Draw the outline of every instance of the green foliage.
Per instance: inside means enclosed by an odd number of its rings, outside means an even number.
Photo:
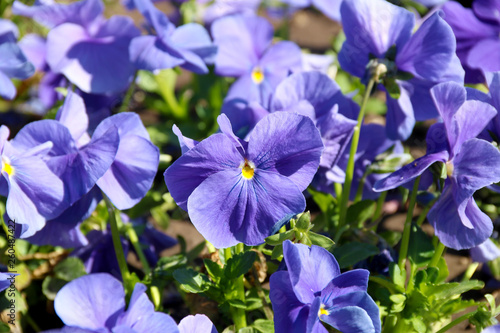
[[[371,244],[367,243],[354,242],[350,242],[343,245],[333,250],[333,253],[339,264],[340,268],[346,268],[355,264],[360,261],[368,258],[379,253],[379,249],[375,246]]]
[[[42,291],[45,296],[50,300],[54,300],[57,293],[61,288],[69,282],[77,278],[87,274],[85,268],[85,267],[80,259],[76,257],[69,257],[58,263],[55,267],[54,266],[53,275],[47,276],[44,280],[42,284]]]

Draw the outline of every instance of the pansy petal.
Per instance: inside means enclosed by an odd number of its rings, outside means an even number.
[[[31,243],[39,245],[45,245],[60,246],[66,248],[74,248],[88,245],[88,240],[83,234],[80,229],[80,223],[89,217],[95,209],[97,205],[102,198],[98,188],[94,187],[90,192],[85,195],[62,213],[60,216],[47,222],[44,228],[43,228],[27,240]]]
[[[446,71],[455,53],[456,46],[455,37],[451,28],[440,16],[437,11],[424,21],[424,22],[396,56],[396,63],[399,69],[429,80],[435,81],[439,80]]]
[[[173,68],[186,62],[179,51],[165,45],[160,39],[155,36],[141,36],[133,39],[129,45],[130,58],[136,68],[141,70],[154,71],[164,69]]]
[[[328,300],[343,295],[353,292],[363,291],[366,292],[368,285],[369,271],[364,269],[355,269],[344,273],[333,278],[331,282],[321,291],[321,295],[322,299]]]
[[[188,23],[177,28],[170,37],[175,46],[189,51],[195,54],[199,57],[206,63],[211,64],[215,61],[215,57],[217,53],[217,47],[212,42],[207,30],[202,25],[194,23]]]
[[[464,103],[466,101],[467,95],[466,89],[460,84],[453,82],[445,82],[447,83],[442,83],[435,86],[431,89],[431,94],[438,111],[445,125],[450,143],[453,142],[456,132],[455,125],[452,119],[456,113]]]
[[[179,324],[179,333],[218,333],[216,328],[214,324],[210,320],[207,316],[200,314],[190,315],[183,318]]]
[[[220,75],[231,76],[239,76],[244,72],[250,70],[252,66],[256,64],[257,60],[262,57],[265,51],[270,45],[273,35],[273,27],[264,17],[255,16],[231,15],[215,21],[212,25],[211,29],[214,42],[219,47],[216,59],[216,70]]]
[[[288,41],[281,41],[271,46],[262,56],[259,61],[259,66],[264,69],[264,75],[270,83],[274,90],[282,80],[288,76],[290,72],[297,72],[302,70],[302,60],[300,48],[295,43]]]
[[[179,128],[175,125],[173,125],[172,130],[174,134],[178,137],[179,145],[180,145],[182,154],[186,153],[188,151],[198,144],[199,142],[195,140],[186,137],[182,135],[182,133]]]
[[[497,110],[487,103],[479,101],[469,100],[471,101],[466,101],[456,113],[453,120],[455,121],[456,127],[456,133],[453,141],[450,140],[450,145],[452,148],[454,153],[457,154],[462,148],[462,147],[467,140],[476,138],[481,133],[485,127],[497,114]]]
[[[497,148],[490,143],[480,139],[471,139],[461,145],[460,153],[453,158],[453,172],[452,176],[456,185],[458,190],[454,194],[455,199],[461,213],[465,211],[465,206],[475,191],[492,184],[496,183],[500,181],[500,153]]]
[[[485,241],[492,234],[493,228],[492,222],[488,216],[479,210],[473,198],[469,198],[464,213],[467,220],[463,222],[458,212],[458,207],[453,196],[453,186],[446,185],[441,196],[428,213],[428,219],[435,230],[435,234],[445,246],[458,250],[471,248],[477,246]]]
[[[313,120],[318,118],[330,111],[333,106],[337,102],[334,96],[342,95],[340,91],[340,87],[332,80],[327,76],[318,72],[305,72],[301,73],[294,73],[282,81],[276,89],[273,96],[272,111],[296,111],[297,105],[303,101],[307,102],[313,106],[315,112]]]
[[[274,89],[270,84],[269,80],[265,79],[259,84],[257,84],[253,81],[251,73],[247,73],[238,78],[231,86],[226,96],[225,100],[237,99],[241,99],[245,100],[249,102],[253,102],[257,103],[261,105],[265,108],[268,108]]]
[[[46,53],[46,39],[36,34],[26,34],[19,42],[18,44],[27,58],[35,67],[36,71],[42,71],[46,65],[46,61],[45,57]]]
[[[258,168],[277,172],[289,178],[298,186],[301,191],[305,190],[311,181],[318,168],[320,158],[323,148],[323,144],[318,130],[310,118],[296,114],[287,112],[277,112],[269,115],[260,121],[249,136],[248,157]]]
[[[263,118],[269,114],[269,111],[264,108],[257,102],[247,102],[246,100],[239,98],[229,100],[225,101],[221,109],[221,114],[225,114],[228,118],[236,135],[241,139],[245,139],[258,122]]]
[[[492,239],[487,239],[485,242],[475,247],[470,249],[470,253],[471,257],[474,262],[486,263],[499,257],[500,257],[500,250],[497,245],[490,240]]]
[[[306,331],[308,315],[309,315],[309,307],[298,300],[291,285],[288,271],[278,271],[271,275],[270,280],[270,291],[269,295],[275,316],[274,318],[275,332],[279,333],[283,332],[298,333],[302,333]]]
[[[320,166],[331,168],[338,162],[347,146],[351,141],[352,134],[357,123],[355,120],[351,120],[339,113],[335,112],[338,106],[336,104],[333,109],[323,117],[319,118],[316,124],[321,134],[325,148],[321,157]]]
[[[109,170],[97,181],[97,185],[103,190],[117,208],[121,210],[128,209],[134,206],[144,197],[151,187],[158,168],[159,160],[159,149],[148,140],[138,136],[132,135],[128,135],[125,137],[121,137],[119,147],[114,161]]]
[[[375,333],[381,331],[380,326],[376,327],[372,320],[368,312],[361,307],[357,306],[347,306],[330,311],[330,315],[325,315],[321,316],[321,320],[342,332],[349,333],[356,333],[360,332],[367,333]]]
[[[492,72],[500,70],[500,61],[494,57],[490,56],[493,54],[498,54],[500,51],[500,41],[496,39],[486,39],[478,42],[469,52],[467,59],[467,65],[473,68],[478,68],[484,71]]]
[[[104,10],[104,4],[99,0],[86,0],[84,1],[80,1],[69,4],[61,4],[48,2],[48,4],[40,3],[41,4],[30,7],[25,5],[19,1],[15,1],[12,9],[14,14],[32,18],[39,23],[49,28],[52,28],[60,24],[67,22],[75,23],[83,26],[90,25],[96,18],[100,18],[102,13]]]
[[[89,120],[83,99],[78,95],[69,90],[63,105],[59,110],[56,116],[56,120],[68,128],[75,142],[79,140],[88,130]]]
[[[341,21],[340,8],[342,1],[343,0],[312,0],[312,4],[325,15],[331,19],[335,21]]]
[[[79,327],[89,329],[96,329],[113,327],[118,315],[125,309],[125,294],[122,283],[108,274],[101,274],[86,275],[70,282],[61,289],[56,296],[54,303],[54,307],[57,314],[66,325]]]
[[[9,77],[7,75],[0,71],[0,97],[10,100],[14,99],[16,95],[16,88]]]
[[[383,58],[391,46],[396,45],[397,49],[401,50],[403,45],[408,41],[415,23],[415,19],[413,14],[405,9],[381,0],[364,1],[360,0],[348,0],[342,2],[341,9],[342,22],[346,36],[346,40],[339,54],[339,61],[343,69],[359,77],[363,77],[365,72],[365,68],[369,60],[369,54],[372,53],[375,57]]]
[[[34,74],[35,70],[34,66],[26,57],[23,53],[21,49],[16,43],[7,42],[0,45],[0,72],[12,78],[26,79],[30,77]]]
[[[418,176],[423,175],[421,174],[434,163],[437,162],[447,162],[449,155],[447,151],[441,151],[432,154],[426,155],[404,166],[400,169],[394,172],[387,177],[383,179],[376,182],[373,189],[378,192],[386,191],[395,188],[412,180]]]
[[[197,144],[197,145],[185,153],[177,160],[165,171],[164,176],[166,184],[172,196],[178,205],[183,209],[187,211],[187,202],[190,195],[206,178],[215,173],[230,168],[238,168],[240,164],[244,162],[243,158],[231,141],[226,135],[221,133],[213,135]]]
[[[210,176],[195,189],[188,200],[188,209],[191,220],[200,233],[217,248],[226,248],[241,242],[248,245],[257,245],[263,243],[265,238],[271,235],[276,231],[293,216],[303,211],[305,207],[305,198],[294,182],[278,173],[256,169],[252,179],[244,179],[240,169],[232,169],[218,172]],[[286,197],[280,194],[287,193]],[[216,222],[218,227],[213,227]]]
[[[320,297],[316,297],[313,301],[310,307],[309,314],[307,322],[307,328],[306,332],[309,333],[328,333],[328,332],[323,326],[320,322],[318,313],[319,313],[322,304],[321,303],[321,299]]]
[[[315,293],[320,292],[329,284],[331,280],[340,274],[340,269],[336,260],[333,255],[326,250],[318,246],[312,245],[311,247],[301,244],[293,244],[289,241],[283,242],[283,254],[294,290],[297,297],[302,303],[312,303],[315,297]]]
[[[406,140],[412,133],[415,123],[415,118],[412,104],[410,98],[410,94],[403,85],[399,85],[401,94],[397,100],[393,98],[386,92],[387,102],[386,129],[387,137],[392,140]]]

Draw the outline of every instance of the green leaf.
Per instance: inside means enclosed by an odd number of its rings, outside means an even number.
[[[348,208],[346,216],[346,221],[351,224],[362,226],[364,222],[371,218],[374,214],[376,209],[376,203],[371,200],[363,200],[352,205]]]
[[[10,327],[6,323],[0,322],[0,333],[9,333],[10,331]]]
[[[268,237],[265,240],[266,243],[273,246],[281,245],[284,241],[288,239],[289,240],[293,239],[295,235],[295,231],[293,229],[287,231],[283,233],[279,233]]]
[[[44,280],[42,284],[42,291],[43,293],[47,298],[48,299],[52,301],[55,299],[56,295],[62,287],[68,283],[68,281],[63,279],[56,278],[51,276],[47,276]]]
[[[254,321],[255,322],[251,325],[257,332],[264,333],[274,333],[274,321],[270,320],[262,319],[258,319]]]
[[[242,301],[238,299],[230,299],[226,301],[232,306],[230,307],[232,307],[244,309],[247,309],[247,305]]]
[[[313,245],[321,246],[322,247],[329,251],[331,251],[336,243],[333,240],[326,236],[309,231],[308,235]]]
[[[228,260],[226,265],[224,268],[224,272],[225,276],[229,279],[234,279],[248,272],[251,268],[256,258],[257,253],[253,251],[250,251],[238,254],[237,254]]]
[[[415,224],[412,224],[411,228],[410,241],[408,249],[408,256],[417,267],[422,267],[429,263],[433,255],[435,250],[430,237],[422,231],[422,229]]]
[[[254,329],[251,327],[246,327],[242,328],[239,331],[238,329],[238,333],[255,333]]]
[[[185,267],[187,263],[187,259],[185,255],[180,254],[169,257],[163,257],[158,260],[157,267],[155,268],[153,273],[155,277],[165,279],[169,279],[173,277],[173,272],[178,269]]]
[[[203,241],[186,254],[187,260],[190,262],[197,258],[203,250],[204,249],[206,245],[205,241]]]
[[[246,298],[246,309],[247,311],[251,311],[255,310],[260,309],[263,307],[263,304],[261,299],[257,297],[252,297],[250,298]]]
[[[204,259],[203,261],[210,277],[215,281],[219,281],[223,274],[223,270],[221,266],[215,262],[209,259]]]
[[[330,194],[325,193],[318,191],[315,190],[309,187],[308,190],[310,194],[311,194],[313,199],[319,207],[322,212],[325,213],[327,212],[335,206],[337,202],[336,198],[335,198]]]
[[[374,245],[368,243],[354,242],[350,242],[338,248],[334,249],[333,253],[339,264],[340,268],[346,268],[353,265],[362,260],[379,253],[379,249]]]
[[[173,273],[173,277],[179,282],[181,289],[187,292],[192,293],[201,293],[209,289],[210,283],[207,276],[198,272],[194,271],[195,270],[188,268],[190,269],[178,269]]]
[[[311,216],[309,211],[302,213],[298,219],[297,220],[295,226],[295,228],[300,230],[301,231],[307,232],[311,227]]]
[[[389,272],[392,279],[394,283],[395,284],[400,287],[405,288],[406,274],[405,270],[401,271],[399,267],[396,263],[392,262],[389,266]]]
[[[401,95],[401,91],[399,86],[395,80],[396,79],[390,78],[386,78],[384,81],[384,85],[391,98],[395,99],[399,99],[400,95]]]
[[[425,293],[430,297],[437,300],[442,299],[449,299],[454,298],[459,296],[463,293],[469,291],[469,290],[480,289],[484,287],[484,282],[476,280],[471,280],[458,283],[459,282],[451,283],[446,283],[444,284],[427,286]]]
[[[87,274],[83,262],[79,258],[75,257],[68,257],[59,263],[54,267],[54,271],[55,277],[69,282],[77,278]]]
[[[272,252],[271,257],[272,260],[277,260],[281,261],[283,256],[283,247],[280,243],[280,245],[275,246]]]

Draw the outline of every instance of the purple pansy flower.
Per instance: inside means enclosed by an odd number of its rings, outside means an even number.
[[[102,94],[119,93],[125,91],[133,78],[135,70],[129,58],[129,45],[132,38],[139,36],[141,32],[134,25],[131,18],[122,16],[114,16],[106,20],[103,15],[104,6],[100,0],[85,0],[69,4],[58,4],[51,1],[40,2],[31,8],[17,1],[14,3],[13,10],[15,14],[31,17],[40,23],[45,25],[51,29],[47,37],[47,62],[54,73],[64,74],[68,80],[84,92]]]
[[[322,323],[325,323],[345,333],[364,332],[381,332],[381,325],[378,306],[368,294],[367,290],[369,271],[362,269],[353,270],[341,274],[339,266],[334,256],[326,250],[318,246],[313,245],[309,247],[302,244],[293,244],[288,240],[283,243],[283,256],[288,270],[275,272],[270,279],[270,297],[275,315],[275,333],[296,332],[322,332],[328,332]]]
[[[437,117],[438,114],[430,95],[430,88],[438,83],[450,81],[463,83],[464,72],[455,53],[456,44],[453,32],[439,14],[435,13],[425,20],[416,32],[412,34],[415,24],[415,15],[403,8],[382,0],[344,0],[341,7],[342,19],[346,40],[339,54],[339,61],[343,69],[367,82],[371,78],[374,67],[385,67],[386,72],[379,87],[387,93],[387,135],[392,139],[406,140],[410,135],[416,120],[424,120]]]
[[[470,255],[473,261],[481,263],[486,263],[500,257],[500,250],[496,244],[492,240],[488,238],[485,242],[477,246],[470,249]]]
[[[195,145],[181,156],[165,173],[165,181],[172,196],[179,206],[188,212],[192,222],[201,234],[217,248],[226,248],[242,242],[248,245],[260,244],[293,216],[303,211],[305,207],[305,200],[302,193],[308,186],[318,167],[323,145],[318,131],[311,120],[307,117],[287,112],[277,112],[267,116],[259,122],[249,136],[247,141],[240,140],[233,134],[229,120],[223,115],[219,116],[218,121],[223,133],[215,134]]]
[[[500,71],[500,61],[496,55],[500,50],[500,40],[499,36],[500,28],[500,21],[497,16],[500,9],[498,2],[492,1],[474,1],[472,8],[464,8],[459,2],[453,1],[448,1],[442,8],[444,14],[444,18],[452,28],[456,37],[457,45],[457,54],[466,72],[465,83],[482,83],[485,81],[484,72]]]
[[[245,139],[259,121],[269,114],[269,111],[261,106],[258,102],[248,102],[239,98],[229,100],[225,101],[221,109],[221,114],[225,114],[231,122],[232,128],[236,136],[240,138]]]
[[[0,195],[7,197],[6,212],[10,218],[20,225],[20,237],[28,237],[44,227],[47,220],[57,217],[69,206],[64,198],[64,184],[45,163],[44,158],[53,146],[52,142],[47,140],[29,149],[17,149],[8,139],[10,132],[8,128],[2,125],[0,129]]]
[[[216,0],[206,8],[203,17],[205,23],[209,24],[219,18],[230,15],[237,14],[252,16],[252,15],[256,15],[259,6],[262,0]]]
[[[271,95],[280,82],[292,72],[300,71],[302,67],[301,50],[294,42],[282,41],[272,45],[273,27],[266,19],[256,16],[233,15],[216,20],[211,27],[214,42],[218,47],[218,52],[215,61],[215,70],[218,75],[238,78],[231,87],[226,98],[228,100],[235,98],[241,98],[249,102],[256,102],[268,109]]]
[[[326,75],[318,72],[305,72],[301,73],[296,73],[291,75],[281,82],[274,93],[271,106],[273,111],[280,111],[284,110],[298,113],[307,116],[313,120],[321,135],[325,148],[321,157],[320,166],[322,168],[330,169],[334,167],[344,150],[352,135],[356,123],[355,119],[359,111],[358,105],[348,98],[343,95],[338,85]]]
[[[16,280],[14,280],[16,275],[17,276],[20,274],[5,272],[0,272],[0,292],[10,287],[10,285]]]
[[[86,236],[89,241],[86,245],[75,249],[70,255],[80,258],[83,262],[87,273],[108,273],[121,280],[122,278],[113,243],[111,232],[109,229],[105,230],[91,230]],[[125,257],[128,255],[129,249],[129,243],[123,238],[121,238],[121,242]]]
[[[182,319],[178,327],[180,333],[218,333],[216,328],[208,317],[200,314],[190,315]]]
[[[32,63],[30,63],[16,42],[18,33],[17,27],[11,22],[4,19],[0,19],[0,97],[11,100],[16,96],[16,88],[10,78],[26,79],[34,75],[35,69]]]
[[[281,0],[281,2],[285,3],[295,8],[303,8],[313,6],[323,13],[325,15],[331,19],[335,21],[341,21],[340,8],[343,0]]]
[[[496,325],[488,327],[481,332],[485,333],[500,333],[500,324],[498,325]]]
[[[131,59],[138,70],[139,69],[153,71],[170,68],[178,66],[199,74],[205,74],[209,72],[206,63],[213,63],[214,58],[217,48],[213,45],[209,35],[205,28],[199,24],[193,23],[186,24],[177,28],[168,20],[167,16],[155,7],[150,0],[134,0],[135,4],[146,20],[150,28],[155,30],[156,36],[151,35],[136,37],[130,45],[130,51]]]
[[[120,332],[153,333],[167,332],[178,333],[179,331],[175,322],[170,316],[164,313],[154,311],[154,306],[146,294],[147,287],[140,283],[136,284],[126,311],[125,293],[122,283],[108,274],[102,273],[82,276],[66,284],[57,294],[54,303],[54,307],[57,314],[66,326],[60,332]]]
[[[422,174],[435,162],[445,163],[447,174],[441,196],[429,212],[428,219],[435,229],[436,234],[445,246],[455,249],[467,249],[481,244],[491,235],[493,228],[490,218],[479,209],[472,196],[475,191],[496,182],[500,181],[500,152],[489,142],[475,138],[481,132],[489,121],[497,114],[496,110],[488,104],[480,101],[466,101],[466,89],[458,84],[450,82],[439,84],[430,91],[443,121],[431,127],[427,135],[427,154],[400,169],[384,179],[377,182],[374,187],[377,192],[395,188],[413,179]]]

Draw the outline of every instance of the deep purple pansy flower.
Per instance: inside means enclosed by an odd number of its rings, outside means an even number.
[[[172,196],[179,206],[188,212],[192,222],[201,234],[217,248],[226,248],[241,242],[251,246],[263,243],[265,239],[276,231],[293,216],[303,211],[305,207],[305,200],[302,193],[310,183],[318,167],[323,145],[318,129],[308,117],[288,112],[277,112],[263,118],[249,135],[248,142],[240,140],[233,134],[229,120],[223,115],[219,116],[218,121],[223,133],[215,134],[193,146],[168,168],[165,173],[165,181]]]
[[[288,240],[283,243],[283,256],[288,270],[275,272],[270,279],[270,297],[275,315],[275,333],[297,332],[304,333],[318,332],[325,333],[329,331],[322,325],[325,323],[344,333],[367,332],[380,333],[381,325],[378,306],[368,294],[367,290],[369,271],[362,269],[353,270],[341,274],[339,266],[334,256],[322,247],[313,245],[309,247],[302,244],[293,244]]]
[[[435,104],[444,122],[435,124],[429,129],[427,136],[427,154],[400,169],[384,179],[377,182],[374,187],[377,192],[392,189],[412,180],[423,173],[435,162],[445,163],[447,177],[440,197],[429,212],[428,219],[435,229],[436,234],[445,246],[455,249],[465,249],[475,247],[487,240],[494,229],[490,218],[479,209],[472,196],[475,191],[496,182],[500,181],[500,153],[496,147],[486,141],[476,138],[483,130],[486,125],[498,112],[490,105],[483,102],[472,100],[466,101],[467,94],[465,88],[458,84],[450,82],[437,85],[431,91]]]
[[[135,5],[145,18],[149,27],[155,30],[156,36],[152,35],[141,36],[134,39],[130,45],[130,51],[131,59],[137,69],[152,71],[171,68],[178,66],[199,74],[204,74],[208,73],[208,69],[205,63],[212,64],[217,48],[213,45],[207,30],[201,25],[193,23],[186,24],[177,28],[169,20],[165,14],[156,8],[150,0],[134,0]]]
[[[147,287],[140,283],[136,284],[127,308],[125,301],[125,293],[122,283],[108,274],[103,273],[82,276],[66,284],[57,294],[54,303],[54,307],[57,314],[66,326],[60,332],[114,332],[161,333],[166,332],[179,333],[176,323],[170,316],[164,313],[154,311],[154,306],[146,294]]]
[[[129,58],[129,45],[132,38],[139,36],[141,32],[135,26],[131,18],[123,16],[113,16],[106,20],[103,15],[104,6],[101,0],[84,0],[69,4],[58,4],[52,1],[37,2],[33,7],[29,7],[17,1],[13,4],[13,10],[15,14],[31,17],[40,23],[45,25],[51,29],[47,37],[47,62],[54,73],[64,74],[69,81],[86,93],[108,94],[124,92],[133,79],[135,69]]]
[[[367,82],[373,74],[373,69],[378,66],[385,67],[386,71],[378,88],[386,92],[387,100],[387,122],[386,126],[388,138],[404,140],[410,136],[416,120],[424,120],[437,117],[438,113],[430,95],[430,88],[438,83],[450,81],[463,83],[464,72],[455,53],[456,44],[453,32],[449,26],[441,17],[439,13],[435,13],[425,20],[416,32],[412,34],[415,24],[415,15],[409,11],[383,0],[344,0],[341,7],[342,19],[346,40],[339,54],[339,61],[343,69]]]
[[[281,0],[281,2],[285,3],[295,8],[303,8],[313,6],[323,13],[326,16],[333,20],[337,21],[341,21],[340,8],[342,0]]]
[[[452,28],[456,37],[457,45],[457,54],[466,72],[465,83],[485,83],[484,72],[500,71],[500,59],[496,56],[500,51],[500,40],[499,36],[500,28],[500,3],[497,1],[474,1],[471,8],[464,8],[459,2],[453,1],[448,1],[442,8],[444,14],[444,18]]]
[[[180,333],[218,333],[216,328],[208,317],[200,314],[190,315],[186,317],[181,320],[178,327]]]
[[[477,246],[470,249],[470,255],[473,261],[481,263],[486,263],[499,257],[500,257],[500,250],[496,244],[492,240],[488,238],[485,242]]]
[[[38,145],[25,149],[17,149],[7,140],[11,131],[3,124],[0,128],[0,160],[1,164],[0,175],[0,195],[7,197],[6,210],[9,217],[21,226],[20,236],[24,238],[32,235],[37,231],[44,227],[47,220],[57,217],[69,206],[64,198],[64,184],[45,163],[44,158],[54,145],[51,141],[47,140]]]
[[[14,98],[16,94],[16,86],[11,82],[11,78],[26,79],[32,76],[35,71],[33,64],[28,60],[17,43],[18,29],[12,22],[4,19],[0,19],[0,97],[6,99],[10,100]]]
[[[273,27],[266,19],[256,16],[231,15],[220,19],[214,22],[211,29],[215,44],[219,47],[215,62],[215,70],[218,75],[238,78],[229,91],[226,100],[241,98],[249,102],[256,102],[268,109],[271,95],[280,82],[292,72],[300,71],[302,67],[301,50],[294,42],[282,41],[272,45]]]

